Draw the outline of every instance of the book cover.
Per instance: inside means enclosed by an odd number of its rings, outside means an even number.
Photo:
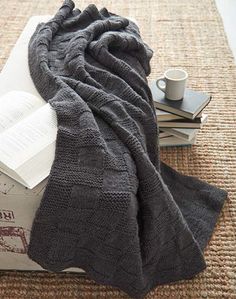
[[[201,111],[211,100],[211,96],[207,93],[196,91],[190,89],[186,89],[183,100],[175,101],[170,100],[166,99],[164,93],[156,86],[156,82],[157,81],[153,80],[149,82],[149,86],[151,90],[154,102],[154,106],[159,109],[190,119],[194,119]]]
[[[172,136],[173,134],[167,132],[161,131],[159,133],[159,138],[163,138]]]
[[[176,115],[166,111],[158,109],[156,109],[157,120],[160,121],[170,121],[179,119],[183,119],[183,117],[181,116]]]
[[[162,110],[156,108],[157,121],[171,121],[179,119],[185,119],[185,117],[177,115],[178,114],[173,114],[173,113]],[[195,118],[194,120],[196,120],[202,116],[203,112],[202,110]]]
[[[193,128],[198,129],[202,128],[202,127],[207,121],[208,115],[203,113],[202,117],[198,120],[198,119],[196,120],[198,121],[192,120],[193,121],[185,119],[183,120],[167,121],[163,121],[159,122],[158,123],[159,128]]]
[[[195,144],[196,144],[196,136],[192,138],[192,139],[188,141],[189,140],[184,140],[175,136],[173,136],[169,137],[163,138],[159,140],[159,143],[161,147],[172,146],[189,146]]]
[[[199,129],[185,128],[163,128],[163,133],[170,134],[171,134],[182,139],[186,140],[190,140],[198,133]]]

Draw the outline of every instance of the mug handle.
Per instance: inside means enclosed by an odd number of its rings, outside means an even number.
[[[165,93],[166,89],[166,79],[163,77],[159,77],[161,78],[158,78],[156,82],[156,86],[162,91]],[[160,83],[161,81],[165,83],[164,87],[160,85]]]

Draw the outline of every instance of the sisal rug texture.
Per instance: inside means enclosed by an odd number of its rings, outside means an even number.
[[[228,199],[221,214],[213,235],[205,251],[207,269],[191,280],[174,283],[158,287],[147,295],[146,299],[182,299],[219,298],[236,299],[236,69],[233,57],[226,38],[222,22],[213,0],[143,0],[100,1],[94,0],[93,2],[85,1],[75,1],[76,7],[83,9],[90,3],[94,3],[99,8],[105,7],[110,11],[128,17],[134,17],[137,21],[141,31],[142,37],[154,51],[154,55],[151,61],[152,72],[149,79],[157,78],[169,67],[183,67],[189,74],[188,87],[208,92],[214,97],[205,110],[209,114],[208,123],[198,134],[196,146],[191,147],[185,147],[166,148],[161,150],[161,159],[172,167],[187,175],[193,175],[227,190],[229,194]],[[103,298],[112,299],[128,299],[129,297],[115,288],[99,285],[85,276],[81,277],[77,274],[63,274],[20,272],[0,272],[0,299],[7,299],[68,299],[76,298],[83,299]],[[0,26],[0,70],[1,70],[12,48],[30,16],[44,14],[54,14],[63,1],[55,0],[42,0],[38,1],[28,0],[0,0],[1,13]]]

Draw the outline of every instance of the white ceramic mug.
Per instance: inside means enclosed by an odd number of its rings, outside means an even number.
[[[165,97],[170,100],[179,100],[183,99],[184,94],[186,85],[186,83],[188,76],[187,72],[182,69],[168,69],[164,74],[164,76],[157,79],[156,83],[157,87],[165,93]],[[161,86],[160,84],[161,82],[165,83]]]

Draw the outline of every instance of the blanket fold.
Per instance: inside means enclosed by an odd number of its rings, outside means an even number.
[[[55,157],[41,203],[36,213],[32,227],[28,252],[28,256],[47,270],[57,272],[70,267],[79,267],[85,270],[89,276],[98,282],[118,287],[134,298],[141,298],[157,285],[192,277],[206,268],[203,252],[210,238],[227,194],[226,191],[193,177],[180,174],[160,160],[157,121],[151,93],[146,78],[150,73],[150,62],[153,52],[149,46],[142,41],[138,27],[134,22],[110,12],[105,8],[98,10],[95,5],[89,5],[83,12],[76,8],[73,1],[65,0],[53,18],[47,22],[39,24],[30,40],[28,48],[28,60],[31,77],[37,89],[42,96],[56,111],[58,124]]]

